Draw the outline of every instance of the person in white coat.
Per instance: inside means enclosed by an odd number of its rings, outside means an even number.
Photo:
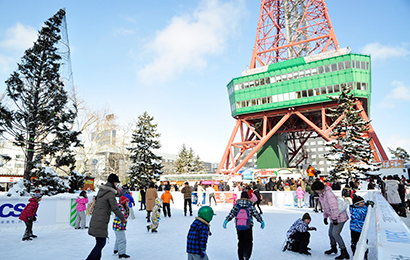
[[[389,203],[397,213],[398,215],[400,212],[400,207],[401,201],[398,190],[400,181],[394,179],[393,176],[389,175],[385,181],[385,186],[386,196],[387,200]]]
[[[199,185],[198,183],[197,190],[197,206],[201,207],[202,205],[203,195],[205,191],[205,190],[200,183]]]

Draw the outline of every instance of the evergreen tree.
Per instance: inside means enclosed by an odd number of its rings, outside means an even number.
[[[187,174],[198,173],[202,174],[207,172],[206,171],[204,164],[200,159],[199,155],[195,156],[195,153],[191,147],[188,152],[188,150],[185,145],[184,143],[183,146],[177,156],[177,158],[174,164],[175,172],[178,174]]]
[[[189,153],[184,143],[183,145],[177,156],[175,163],[174,162],[175,173],[180,174],[188,173],[189,169],[189,162],[188,157]]]
[[[403,163],[408,163],[406,162],[410,161],[410,157],[406,150],[400,147],[398,147],[394,150],[388,147],[389,152],[394,155],[394,158],[392,159],[399,160],[403,160]]]
[[[51,18],[47,20],[38,35],[38,39],[31,48],[27,49],[18,66],[17,71],[13,72],[6,82],[6,96],[10,100],[9,104],[1,103],[0,107],[1,115],[0,120],[3,133],[13,140],[13,144],[23,149],[25,157],[24,179],[29,180],[33,177],[37,178],[36,184],[42,186],[39,181],[43,179],[43,175],[51,174],[47,167],[63,172],[70,176],[73,172],[75,165],[75,160],[73,148],[82,145],[77,137],[80,133],[71,129],[77,114],[77,107],[69,102],[69,97],[60,76],[61,57],[58,53],[57,45],[61,39],[60,29],[66,12],[61,9]],[[63,184],[62,189],[66,188]],[[57,188],[58,192],[62,191]]]
[[[147,112],[144,112],[144,114],[138,117],[138,121],[136,127],[132,135],[131,140],[132,147],[127,148],[130,152],[131,166],[128,172],[127,172],[129,176],[131,185],[146,186],[157,181],[159,181],[161,170],[163,167],[161,163],[162,157],[155,154],[152,150],[158,149],[161,147],[159,139],[160,135],[157,131],[157,124],[153,124],[154,117],[149,116]]]
[[[333,136],[337,138],[325,145],[331,147],[330,151],[325,155],[328,160],[333,162],[332,166],[334,167],[330,173],[334,179],[357,176],[359,174],[365,174],[369,171],[373,171],[378,169],[378,164],[373,162],[373,151],[370,145],[370,138],[366,137],[365,134],[369,129],[369,121],[364,120],[360,115],[361,111],[356,108],[355,99],[354,95],[350,93],[350,89],[346,86],[342,86],[342,93],[338,96],[329,96],[332,100],[337,101],[338,107],[330,110],[328,116],[336,118],[344,114],[344,116],[340,123],[336,126],[330,136]]]

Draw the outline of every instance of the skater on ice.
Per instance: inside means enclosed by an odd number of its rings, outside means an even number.
[[[252,218],[254,217],[257,221],[261,223],[261,228],[264,230],[265,224],[260,213],[256,209],[253,205],[253,202],[249,199],[248,194],[245,190],[241,194],[241,198],[237,200],[235,204],[226,218],[223,224],[223,228],[227,228],[228,222],[234,218],[235,218],[236,227],[238,240],[238,256],[239,260],[249,260],[251,256],[252,252],[253,244],[253,222]]]
[[[33,224],[33,222],[37,220],[36,215],[37,210],[39,206],[39,203],[42,199],[42,194],[38,193],[35,193],[32,198],[29,199],[29,203],[25,207],[20,215],[19,219],[25,222],[26,227],[25,232],[22,239],[23,241],[32,240],[32,238],[36,238],[37,236],[33,234],[32,230]]]
[[[287,235],[287,240],[283,249],[283,251],[289,250],[292,251],[307,255],[311,255],[311,253],[307,250],[311,250],[308,246],[310,241],[310,233],[307,231],[316,231],[316,227],[309,227],[311,220],[309,213],[305,213],[302,217],[296,220],[292,225],[287,232],[286,237]]]
[[[186,251],[188,255],[188,260],[207,260],[209,259],[206,252],[207,248],[208,236],[211,235],[210,228],[210,223],[214,215],[215,215],[213,209],[209,206],[202,206],[198,211],[198,215],[193,222],[190,227],[187,237],[187,249]]]

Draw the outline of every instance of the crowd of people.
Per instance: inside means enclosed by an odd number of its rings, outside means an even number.
[[[351,249],[354,255],[367,212],[368,207],[375,204],[371,201],[366,201],[356,194],[356,190],[365,189],[369,190],[378,189],[392,206],[399,216],[406,216],[406,210],[409,206],[409,201],[405,196],[407,181],[404,177],[400,178],[396,175],[382,178],[369,179],[365,182],[352,178],[344,180],[343,185],[337,180],[329,181],[323,178],[300,178],[295,181],[293,178],[281,179],[271,179],[265,185],[259,182],[243,183],[235,183],[231,187],[225,183],[221,182],[217,185],[203,185],[197,182],[192,188],[187,181],[180,190],[184,199],[184,215],[193,216],[192,205],[192,192],[196,191],[198,195],[197,205],[199,207],[198,215],[192,224],[188,233],[187,242],[187,249],[188,259],[207,259],[206,250],[209,228],[209,224],[212,219],[213,213],[212,205],[217,206],[215,191],[233,191],[233,206],[223,224],[223,229],[234,218],[237,232],[238,244],[238,259],[250,259],[252,252],[253,241],[252,236],[253,218],[260,222],[262,230],[265,226],[262,216],[263,212],[260,206],[261,198],[260,191],[281,191],[294,190],[297,195],[297,208],[306,207],[304,200],[305,194],[309,194],[309,206],[316,213],[322,212],[324,225],[329,225],[329,235],[330,249],[323,254],[338,254],[338,246],[341,254],[334,259],[350,259],[345,242],[341,234],[344,226],[349,220],[347,207],[342,209],[333,190],[341,190],[341,195],[349,209],[350,213]],[[88,233],[95,238],[96,242],[87,259],[100,259],[102,250],[105,246],[108,235],[108,225],[112,211],[114,213],[113,228],[116,238],[114,245],[114,253],[120,258],[129,258],[126,252],[126,238],[125,233],[128,217],[135,218],[133,210],[135,202],[127,186],[120,186],[120,181],[117,175],[112,174],[107,178],[107,183],[100,185],[97,195],[93,197],[90,203],[86,192],[82,190],[76,200],[77,204],[77,216],[75,229],[88,229]],[[146,210],[147,231],[154,233],[159,229],[160,213],[163,207],[163,217],[171,218],[171,209],[170,204],[175,202],[170,192],[173,187],[166,181],[158,188],[152,182],[147,189],[140,187],[139,192],[140,210]],[[309,232],[317,229],[309,226],[311,218],[307,212],[292,224],[287,233],[287,240],[283,248],[310,256],[309,240],[310,236]],[[36,237],[32,231],[33,223],[36,219],[36,212],[42,197],[40,193],[36,193],[23,211],[20,217],[26,224],[23,241],[32,239]],[[85,215],[86,209],[91,216],[89,227],[86,226]],[[202,206],[204,193],[210,206]],[[158,191],[162,189],[166,190],[159,198]]]

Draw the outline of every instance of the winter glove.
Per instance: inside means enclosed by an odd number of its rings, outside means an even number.
[[[32,217],[27,217],[28,222],[29,221],[32,221]]]
[[[309,227],[308,230],[311,230],[316,231],[318,229],[315,227]]]
[[[203,258],[204,258],[206,254],[205,249],[202,248],[200,253],[200,257]]]
[[[375,203],[373,201],[369,200],[364,204],[368,207],[369,206],[371,206],[373,208]]]
[[[223,224],[223,228],[226,229],[227,227],[228,221],[225,219]]]
[[[328,225],[328,219],[326,218],[324,218],[324,224],[327,225]]]
[[[337,219],[333,219],[335,220],[332,220],[333,225],[336,225],[334,226],[338,225]]]
[[[265,222],[263,220],[261,223],[261,229],[264,229],[265,225]]]
[[[36,221],[37,219],[35,215],[33,218],[33,221]]]

